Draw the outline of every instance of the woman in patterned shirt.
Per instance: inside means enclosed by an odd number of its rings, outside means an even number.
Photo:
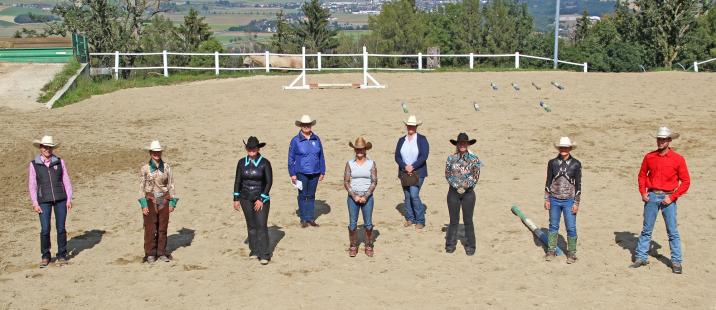
[[[456,146],[456,152],[448,156],[445,169],[445,176],[450,186],[447,196],[447,201],[450,218],[450,223],[448,227],[446,239],[446,253],[452,253],[456,250],[457,236],[457,230],[459,222],[460,210],[462,209],[465,234],[467,241],[465,246],[466,254],[470,256],[474,255],[476,249],[476,245],[473,220],[473,215],[476,198],[474,188],[479,180],[480,172],[480,162],[479,157],[467,149],[477,141],[474,139],[470,139],[466,133],[460,133],[456,140],[450,140],[451,143]]]

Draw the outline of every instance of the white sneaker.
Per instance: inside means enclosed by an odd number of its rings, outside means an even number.
[[[260,264],[265,265],[269,264],[269,260],[265,259],[261,259],[260,262]]]

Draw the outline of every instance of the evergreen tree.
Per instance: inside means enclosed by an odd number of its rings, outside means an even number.
[[[338,44],[336,37],[338,31],[330,27],[329,19],[331,15],[328,9],[322,8],[318,0],[312,0],[306,3],[301,7],[305,18],[297,23],[291,31],[295,34],[295,38],[299,46],[305,46],[310,52],[328,52],[334,49]]]
[[[191,8],[186,16],[184,16],[184,23],[179,28],[179,34],[183,37],[186,51],[196,51],[201,43],[211,38],[212,34],[208,24],[204,22],[205,17],[199,16],[197,11]]]

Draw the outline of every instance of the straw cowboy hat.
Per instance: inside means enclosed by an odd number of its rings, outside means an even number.
[[[366,142],[366,140],[362,137],[358,137],[355,141],[355,143],[349,142],[348,144],[351,148],[356,149],[365,149],[366,151],[371,149],[372,147],[372,143],[370,142]]]
[[[155,140],[151,142],[149,146],[145,147],[145,150],[159,152],[163,151],[163,148],[158,140]]]
[[[53,137],[54,136],[44,136],[40,139],[42,140],[33,140],[33,144],[35,147],[39,147],[42,145],[46,146],[53,147],[53,148],[59,146],[60,143],[55,143]]]
[[[304,124],[309,124],[312,126],[314,126],[316,124],[316,120],[311,118],[309,115],[302,115],[300,119],[295,121],[295,125],[299,127],[300,127]]]
[[[244,140],[244,144],[247,149],[262,148],[267,144],[259,141],[255,136],[251,136],[248,138],[248,142]]]
[[[568,137],[560,137],[560,138],[559,142],[555,143],[554,146],[556,148],[564,147],[568,147],[574,149],[576,149],[577,145]]]
[[[454,145],[456,145],[461,142],[468,142],[469,145],[472,145],[476,143],[476,139],[469,139],[469,138],[467,134],[463,132],[464,133],[459,133],[457,137],[457,140],[450,139],[450,143]]]
[[[663,126],[658,128],[657,133],[655,137],[658,138],[667,138],[676,139],[680,137],[679,133],[672,132],[672,130],[667,127]]]
[[[418,121],[415,115],[410,115],[408,119],[405,122],[404,120],[405,125],[412,126],[418,126],[422,125],[422,121]]]

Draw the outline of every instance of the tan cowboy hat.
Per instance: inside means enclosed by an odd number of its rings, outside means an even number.
[[[418,126],[422,125],[422,121],[418,121],[416,116],[414,115],[410,115],[408,119],[405,122],[404,120],[405,125],[412,126]]]
[[[556,148],[564,147],[568,147],[574,149],[576,149],[577,145],[568,137],[560,137],[560,138],[559,142],[555,143],[554,146]]]
[[[42,140],[33,140],[33,144],[35,147],[39,147],[42,145],[48,146],[53,148],[59,146],[60,143],[55,143],[53,137],[54,136],[44,136],[40,139]]]
[[[304,124],[309,124],[312,126],[314,126],[316,124],[316,120],[311,118],[309,115],[302,115],[300,119],[295,121],[295,125],[299,127],[300,127]]]
[[[371,149],[372,147],[372,143],[370,142],[366,142],[366,140],[362,137],[358,137],[355,141],[355,143],[349,142],[348,144],[351,148],[356,149],[365,149],[366,151]]]
[[[667,138],[676,139],[680,137],[679,133],[672,132],[672,130],[665,126],[663,126],[658,128],[657,133],[655,136],[657,138]]]
[[[148,147],[145,147],[145,150],[159,152],[163,151],[163,148],[158,140],[153,140]]]

